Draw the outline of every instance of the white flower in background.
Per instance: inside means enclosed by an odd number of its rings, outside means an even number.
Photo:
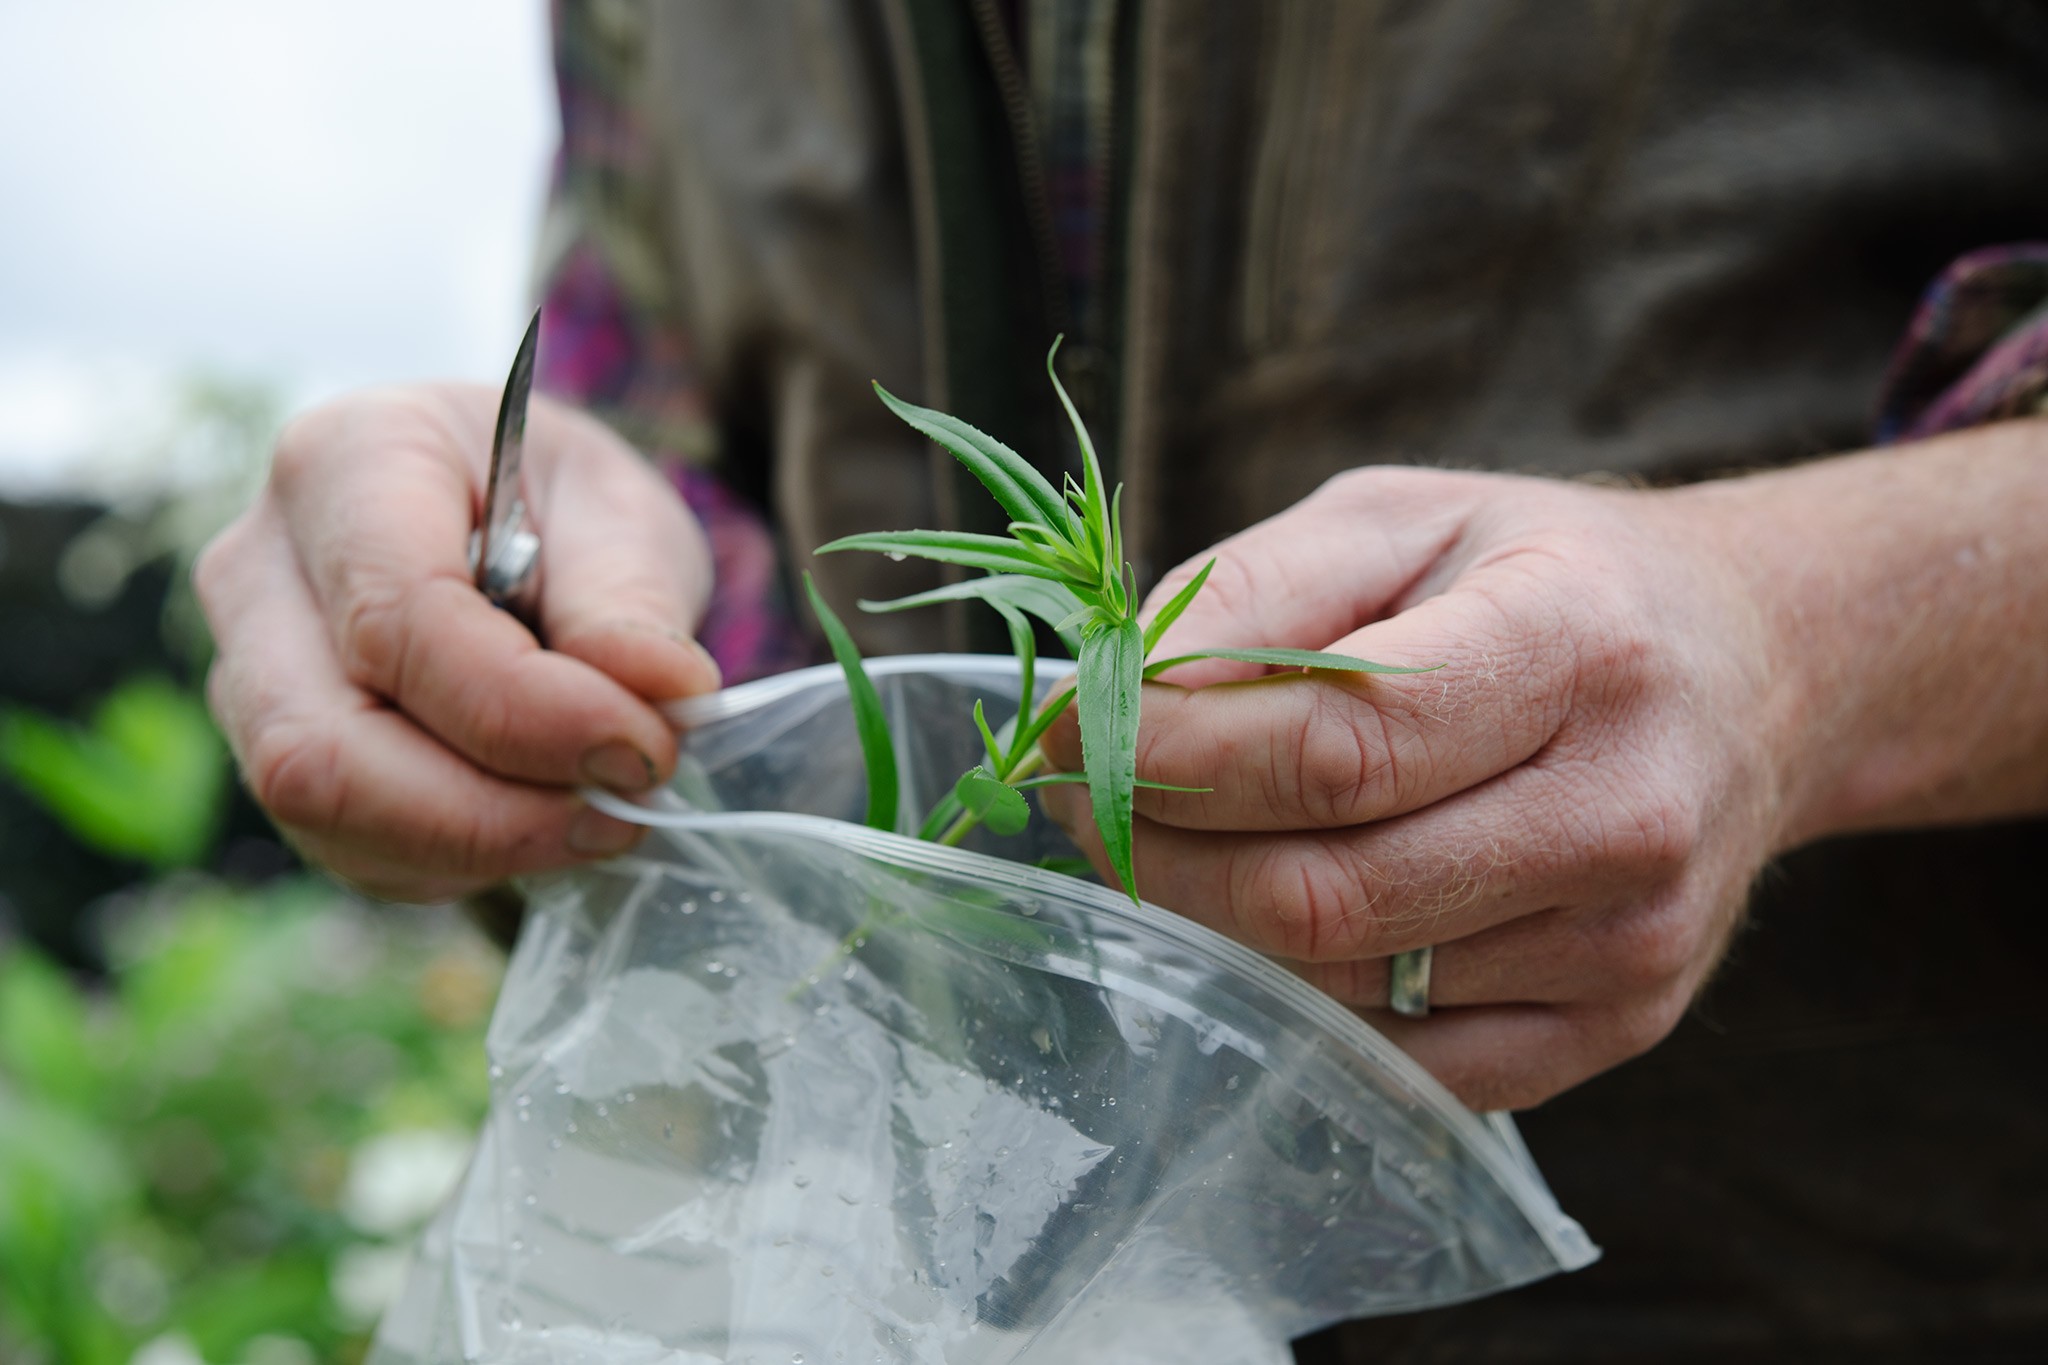
[[[401,1247],[359,1245],[343,1251],[331,1266],[330,1291],[336,1304],[351,1322],[363,1326],[374,1324],[395,1301],[402,1289],[409,1253]]]
[[[384,1236],[406,1232],[421,1223],[440,1205],[461,1175],[468,1161],[470,1141],[466,1135],[446,1130],[417,1130],[381,1135],[354,1148],[340,1206],[350,1224],[367,1233]]]
[[[130,1359],[130,1365],[207,1365],[190,1340],[182,1334],[167,1334],[155,1338],[141,1346]]]
[[[296,1337],[267,1334],[252,1339],[244,1348],[240,1365],[319,1365],[318,1358],[309,1344]]]

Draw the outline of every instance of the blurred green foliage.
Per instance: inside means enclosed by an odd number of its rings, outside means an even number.
[[[111,938],[116,973],[106,987],[84,987],[27,948],[0,955],[0,1360],[71,1365],[119,1365],[149,1343],[174,1343],[152,1358],[234,1363],[356,1360],[403,1251],[481,1119],[488,1092],[480,1034],[498,981],[496,956],[453,918],[370,910],[309,879],[246,892],[194,877],[169,881],[125,909]]]
[[[227,750],[200,700],[164,679],[145,676],[124,682],[102,700],[87,726],[68,725],[24,708],[0,708],[0,766],[83,842],[102,853],[141,860],[159,869],[193,865],[211,849],[223,811],[227,774]]]
[[[91,900],[139,867],[151,878],[96,904],[58,904],[59,927],[101,925],[106,975],[73,975],[44,950],[0,936],[0,1362],[16,1365],[343,1365],[360,1360],[415,1234],[463,1164],[488,1100],[482,1035],[503,963],[456,915],[369,907],[308,876],[247,887],[195,870],[224,864],[220,843],[234,832],[229,757],[197,694],[150,671],[102,690],[112,678],[31,693],[44,710],[0,701],[0,783],[55,820],[42,843],[10,845],[0,906],[40,861],[60,871],[81,847],[104,859],[111,878],[75,900]],[[138,574],[169,568],[162,641],[141,642],[119,667],[202,672],[209,647],[186,577],[199,545],[249,498],[280,415],[275,393],[259,384],[194,380],[155,436],[124,444],[149,471],[177,470],[171,497],[159,481],[90,521],[45,571],[54,608],[80,621],[107,609]]]

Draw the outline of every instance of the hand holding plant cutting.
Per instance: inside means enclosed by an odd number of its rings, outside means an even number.
[[[925,819],[919,834],[951,843],[977,822],[1008,833],[1029,819],[1020,789],[1059,781],[1037,773],[1044,762],[1085,775],[1089,795],[1049,789],[1044,802],[1108,876],[1251,946],[1298,963],[1308,978],[1357,1008],[1384,1007],[1396,954],[1446,947],[1431,995],[1448,1012],[1421,1023],[1378,1011],[1378,1023],[1477,1108],[1528,1106],[1652,1045],[1668,1032],[1720,957],[1753,873],[1778,846],[1779,734],[1768,723],[1767,639],[1710,529],[1653,497],[1523,479],[1380,468],[1350,475],[1167,578],[1142,614],[1122,556],[1116,507],[1077,415],[1085,478],[1061,497],[1020,457],[962,422],[882,395],[891,408],[965,462],[1013,516],[1010,538],[921,531],[855,535],[822,548],[920,555],[985,571],[985,576],[868,610],[892,610],[971,596],[991,603],[1007,620],[1030,695],[1034,653],[1027,613],[1080,640],[1075,685],[996,733],[975,709],[988,754]],[[850,681],[870,777],[869,824],[904,832],[886,724],[846,633],[813,587],[810,595]],[[1364,663],[1351,650],[1413,662]],[[1169,670],[1180,687],[1142,685]]]
[[[1134,576],[1124,560],[1118,490],[1107,489],[1089,434],[1052,367],[1058,341],[1047,356],[1047,372],[1077,436],[1084,477],[1059,491],[1015,451],[953,417],[904,402],[875,385],[885,405],[964,463],[1011,517],[1008,536],[916,530],[853,535],[820,547],[820,553],[851,550],[920,557],[985,571],[985,576],[892,602],[861,604],[870,611],[889,611],[976,597],[1002,614],[1020,664],[1025,710],[999,733],[991,729],[978,702],[974,714],[989,763],[971,768],[916,829],[920,837],[951,844],[983,822],[997,833],[1016,833],[1030,818],[1021,790],[1061,782],[1065,774],[1035,776],[1044,759],[1037,742],[1073,704],[1097,828],[1111,870],[1135,901],[1138,894],[1132,863],[1133,790],[1161,785],[1134,775],[1143,681],[1164,670],[1200,659],[1373,674],[1428,671],[1384,665],[1330,652],[1223,645],[1156,660],[1151,656],[1163,635],[1197,598],[1209,571],[1200,569],[1141,625]],[[869,781],[868,823],[876,828],[909,832],[900,806],[893,751],[881,706],[848,634],[808,580],[809,597],[847,678],[859,725]],[[1074,684],[1032,711],[1037,648],[1027,613],[1048,624],[1077,655]]]
[[[1256,640],[1445,663],[1431,675],[1312,685],[1213,662],[1186,667],[1149,691],[1136,771],[1161,783],[1210,785],[1209,794],[1139,792],[1133,866],[1151,898],[1284,959],[1340,999],[1369,1010],[1387,1001],[1389,955],[1434,945],[1433,1015],[1417,1023],[1376,1012],[1372,1019],[1476,1108],[1530,1106],[1654,1045],[1674,1027],[1723,954],[1754,878],[1767,859],[1830,832],[1973,819],[2041,808],[2044,745],[2039,668],[1965,668],[2027,616],[2019,570],[1994,568],[1983,545],[2024,544],[2038,507],[2038,450],[2024,430],[1993,440],[1977,434],[1672,492],[1620,491],[1527,478],[1388,468],[1357,471],[1218,547],[1207,591],[1162,641],[1175,653]],[[1071,727],[1053,726],[1043,744],[1055,764],[1080,757]],[[1888,523],[1893,528],[1870,555],[1843,553]],[[1102,862],[1078,809],[1062,819]],[[1189,565],[1159,586],[1162,600],[1188,579]],[[1892,514],[1910,501],[1917,513],[1908,530]]]
[[[1295,963],[1312,982],[1360,1008],[1476,1107],[1525,1107],[1649,1047],[1671,1029],[1721,955],[1753,873],[1777,847],[1778,752],[1765,640],[1710,543],[1654,496],[1503,477],[1381,468],[1340,478],[1294,509],[1219,546],[1210,592],[1177,622],[1167,645],[1187,652],[1259,639],[1446,664],[1427,676],[1310,685],[1215,664],[1193,665],[1150,693],[1137,771],[1162,783],[1211,785],[1210,794],[1142,792],[1137,799],[1136,873],[1156,901]],[[1389,955],[1434,945],[1431,1018],[1409,1022],[1386,1013]],[[1055,763],[1078,757],[1071,732],[1055,728],[1045,743]],[[1098,858],[1100,851],[1070,809],[1063,820]]]

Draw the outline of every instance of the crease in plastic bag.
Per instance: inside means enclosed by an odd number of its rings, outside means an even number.
[[[1263,958],[1177,916],[1018,862],[1072,849],[1048,820],[983,852],[942,848],[856,826],[865,786],[841,676],[831,667],[770,679],[689,704],[686,755],[673,791],[634,817],[657,826],[638,855],[530,885],[532,908],[490,1029],[493,1102],[471,1169],[418,1248],[400,1299],[381,1327],[373,1365],[466,1361],[663,1365],[848,1363],[1286,1362],[1288,1339],[1343,1319],[1452,1303],[1588,1264],[1598,1253],[1552,1198],[1505,1116],[1477,1117],[1360,1019]],[[870,665],[898,734],[908,803],[929,804],[980,752],[970,706],[1014,711],[1019,678],[1009,659],[931,655]]]

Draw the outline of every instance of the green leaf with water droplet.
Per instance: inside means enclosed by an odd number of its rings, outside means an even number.
[[[954,786],[954,793],[966,810],[981,820],[988,829],[999,835],[1011,835],[1022,831],[1029,822],[1029,804],[1019,791],[998,779],[985,767],[978,765],[963,774]]]

